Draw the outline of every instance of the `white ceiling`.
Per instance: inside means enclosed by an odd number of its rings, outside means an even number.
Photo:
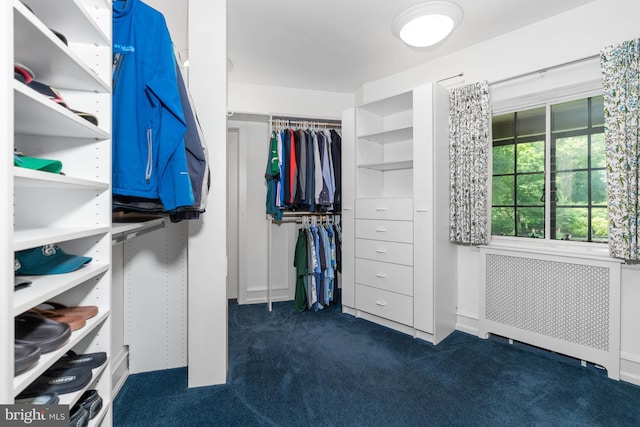
[[[421,0],[228,0],[228,56],[234,65],[228,77],[230,82],[246,83],[337,92],[354,92],[364,83],[388,76],[442,56],[593,1],[589,0],[453,0],[465,10],[462,22],[450,37],[435,47],[417,49],[406,46],[391,33],[391,25],[395,16],[408,7],[421,2]]]

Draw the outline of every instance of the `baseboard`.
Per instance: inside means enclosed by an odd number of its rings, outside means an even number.
[[[478,336],[479,326],[479,317],[478,313],[471,312],[463,310],[457,310],[456,329],[457,330],[473,335]]]
[[[640,386],[640,355],[630,353],[626,352],[621,352],[620,369],[620,380],[631,383]]]

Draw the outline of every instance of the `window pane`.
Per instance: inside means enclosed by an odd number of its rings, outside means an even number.
[[[537,135],[541,135],[545,134],[545,107],[538,108],[520,112],[517,113],[517,136],[520,137]]]
[[[593,134],[591,137],[591,167],[595,168],[606,167],[605,154],[605,137],[603,132],[598,134]]]
[[[598,170],[596,171],[592,171],[591,194],[592,200],[592,205],[600,205],[607,206],[607,193],[606,170]]]
[[[515,219],[514,208],[492,208],[492,217],[491,230],[493,235],[515,236]]]
[[[552,132],[566,131],[580,129],[584,129],[588,127],[588,99],[583,99],[554,105],[551,108]]]
[[[604,126],[604,115],[603,100],[603,96],[592,97],[591,113],[592,115],[592,126],[595,127],[600,126]]]
[[[518,226],[517,235],[520,237],[525,237],[544,238],[544,207],[539,208],[518,208]]]
[[[526,172],[539,172],[544,171],[545,161],[545,146],[544,141],[536,141],[538,142],[524,143],[517,144],[517,167],[519,173]]]
[[[514,176],[494,176],[492,180],[492,205],[497,206],[514,206]]]
[[[592,240],[595,242],[608,242],[608,229],[607,208],[592,208]]]
[[[588,201],[588,176],[587,172],[564,172],[556,174],[557,200],[559,205],[587,205]]]
[[[509,113],[507,114],[497,115],[492,118],[492,136],[493,140],[512,139],[514,138],[514,113]]]
[[[513,143],[508,145],[496,146],[493,149],[493,174],[513,174],[514,170],[514,147]]]
[[[586,135],[573,137],[562,138],[557,139],[555,144],[556,150],[556,159],[555,157],[556,170],[562,171],[563,170],[584,169],[588,167],[588,139]]]
[[[527,205],[543,206],[544,202],[542,198],[544,191],[544,174],[531,174],[529,175],[519,175],[517,178],[517,206]]]
[[[556,222],[557,226],[556,235],[556,239],[567,240],[571,240],[586,241],[588,237],[588,210],[585,208],[558,208],[556,211]]]

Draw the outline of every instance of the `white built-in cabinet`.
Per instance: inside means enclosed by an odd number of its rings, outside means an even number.
[[[3,284],[0,308],[0,403],[13,403],[16,396],[71,348],[77,353],[110,352],[111,328],[111,81],[111,2],[107,0],[10,0],[2,5],[0,27],[4,33],[0,49],[0,107],[3,148],[0,155],[3,178],[0,185],[0,225],[2,232],[0,251],[3,260],[0,269]],[[14,317],[48,300],[58,301],[70,305],[96,305],[100,312],[83,327],[73,332],[69,341],[57,350],[41,355],[37,366],[14,378]],[[92,263],[69,274],[30,277],[32,285],[14,292],[13,283],[14,252],[47,244],[57,244],[67,252],[92,257]],[[12,71],[14,62],[24,64],[35,73],[36,80],[56,88],[71,108],[96,115],[100,123],[96,126],[14,79]],[[105,405],[91,425],[111,425],[111,375],[109,361],[95,371],[88,388],[98,389]],[[28,156],[62,160],[64,175],[13,167],[13,145]],[[73,405],[82,393],[82,390],[60,396],[60,403]],[[69,42],[67,47],[49,28],[64,34]]]
[[[440,85],[428,84],[394,96],[358,106],[343,113],[343,311],[436,343],[440,342],[455,329],[456,281],[456,248],[448,240],[449,209],[448,200],[449,188],[448,91]]]

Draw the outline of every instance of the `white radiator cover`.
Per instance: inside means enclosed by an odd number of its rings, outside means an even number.
[[[620,379],[620,262],[616,260],[611,261],[542,254],[532,252],[507,250],[482,247],[481,252],[481,278],[479,336],[486,338],[492,333],[594,363],[606,367],[609,378]]]

